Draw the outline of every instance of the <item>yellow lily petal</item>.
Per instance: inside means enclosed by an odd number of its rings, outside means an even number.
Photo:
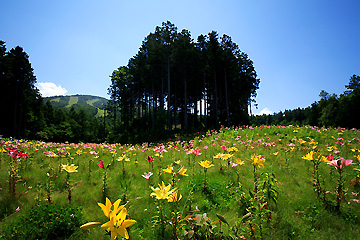
[[[98,204],[101,208],[105,216],[109,218],[110,209],[112,205],[110,200],[107,197],[106,200],[106,205],[102,204],[103,203],[98,203]]]
[[[99,222],[90,222],[85,224],[79,227],[82,229],[91,229],[97,227],[102,223]]]

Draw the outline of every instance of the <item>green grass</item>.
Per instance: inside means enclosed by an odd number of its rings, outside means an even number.
[[[1,234],[11,232],[13,222],[29,213],[30,209],[37,205],[46,204],[46,184],[51,184],[51,201],[56,204],[67,204],[66,171],[61,171],[60,164],[72,163],[78,166],[78,172],[70,174],[70,181],[73,186],[71,205],[82,208],[81,223],[96,221],[104,223],[108,221],[96,203],[100,202],[105,203],[102,187],[102,181],[105,171],[108,175],[106,196],[113,202],[120,198],[124,203],[128,201],[127,209],[130,218],[138,222],[129,228],[131,239],[161,239],[160,224],[156,221],[160,202],[149,196],[152,192],[151,187],[156,187],[163,181],[166,185],[172,182],[172,175],[163,171],[168,165],[180,160],[180,165],[173,166],[175,172],[182,166],[186,167],[188,176],[176,175],[173,187],[179,189],[182,199],[176,204],[164,202],[163,206],[166,222],[164,239],[172,239],[171,212],[179,211],[182,219],[187,216],[186,212],[191,210],[198,214],[206,213],[212,222],[218,220],[217,214],[223,216],[230,225],[216,223],[213,235],[204,223],[201,227],[192,222],[192,226],[184,220],[178,230],[178,238],[183,239],[184,228],[188,231],[191,227],[204,237],[208,234],[208,239],[220,239],[219,230],[223,239],[235,239],[235,229],[239,235],[251,239],[251,233],[248,220],[254,215],[253,224],[262,224],[262,239],[355,239],[360,233],[358,193],[360,188],[356,183],[359,161],[354,157],[360,155],[359,131],[355,130],[329,129],[287,126],[263,127],[213,130],[190,141],[171,141],[160,144],[145,143],[141,145],[97,144],[81,144],[26,142],[6,143],[30,154],[31,158],[21,160],[18,164],[20,177],[16,187],[17,197],[11,200],[8,193],[8,173],[10,158],[6,153],[0,153],[1,160],[0,169],[0,219],[0,239],[9,239]],[[323,162],[319,165],[321,187],[326,191],[326,203],[317,198],[313,188],[313,162],[301,158],[311,151],[324,155],[334,154],[335,146],[340,152],[335,156],[353,160],[357,164],[344,167],[342,173],[346,192],[339,211],[335,210],[336,198],[335,193],[339,174],[335,168]],[[276,179],[274,186],[278,193],[277,204],[267,198],[261,198],[261,174],[274,174]],[[97,228],[86,231],[78,228],[69,239],[109,239],[104,230]],[[219,153],[225,153],[224,148],[236,147],[238,151],[232,153],[231,161],[242,160],[246,164],[232,168],[226,161],[212,158]],[[263,168],[255,168],[258,178],[257,191],[254,191],[254,167],[251,163],[252,154],[262,154],[266,160]],[[251,204],[263,214],[266,208],[272,213],[259,218],[254,212],[251,217],[241,221]],[[215,166],[207,170],[207,185],[204,191],[204,169],[197,163],[205,160],[211,161]],[[160,159],[153,150],[161,145],[167,148]],[[120,162],[115,159],[124,154],[130,158],[130,162]],[[201,149],[201,155],[186,154],[189,149]],[[109,166],[107,171],[96,166],[99,160],[103,160],[105,166]],[[148,181],[140,175],[150,171],[154,173]],[[44,151],[54,151],[59,157],[47,157]],[[260,239],[260,228],[255,225],[255,236]],[[153,156],[157,159],[150,164],[145,160],[149,156]],[[90,151],[96,151],[99,156],[96,160]],[[112,157],[111,150],[116,150],[116,157]],[[69,152],[71,157],[63,154],[59,152]],[[306,143],[300,144],[299,139],[304,139]],[[260,208],[264,203],[268,203],[265,208]],[[18,206],[21,211],[14,211]],[[333,147],[330,152],[328,147]]]
[[[76,96],[70,96],[68,104],[66,107],[69,108],[73,105],[77,103],[78,103],[78,97]]]
[[[94,106],[94,103],[99,101],[99,99],[94,99],[90,100],[87,100],[86,103],[92,106]]]

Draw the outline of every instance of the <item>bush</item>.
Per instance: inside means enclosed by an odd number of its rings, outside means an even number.
[[[65,239],[72,235],[80,227],[82,213],[80,209],[69,205],[47,204],[42,204],[32,207],[28,213],[21,217],[14,220],[7,226],[3,226],[3,232],[0,236],[0,239],[49,239]]]

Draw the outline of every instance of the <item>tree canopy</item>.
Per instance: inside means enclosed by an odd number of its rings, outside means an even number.
[[[22,48],[18,46],[7,52],[6,49],[5,42],[0,41],[0,94],[1,98],[0,111],[3,115],[0,119],[0,132],[5,135],[19,138],[24,137],[33,137],[35,133],[39,130],[39,115],[37,114],[40,110],[42,99],[37,88],[35,87],[36,79],[34,75],[33,70],[29,61],[29,56],[24,52]]]
[[[206,35],[199,35],[196,43],[187,29],[179,31],[175,25],[168,21],[155,28],[155,32],[149,34],[144,40],[136,55],[129,60],[127,66],[121,66],[111,74],[111,84],[108,90],[111,100],[111,106],[113,110],[114,121],[119,123],[115,132],[122,134],[138,134],[154,130],[158,132],[172,130],[179,128],[184,130],[217,127],[221,124],[226,126],[249,123],[248,112],[248,105],[256,95],[260,80],[258,79],[253,63],[248,57],[248,55],[240,50],[237,44],[233,42],[230,36],[226,35],[219,37],[217,32],[213,31]]]

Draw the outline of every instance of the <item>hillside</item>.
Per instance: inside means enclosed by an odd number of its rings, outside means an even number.
[[[60,96],[46,97],[45,96],[44,101],[49,101],[51,102],[54,109],[63,108],[70,108],[73,106],[76,110],[83,109],[90,115],[94,116],[99,117],[103,115],[103,107],[107,104],[108,100],[102,97],[93,96],[89,95],[71,95],[69,96]]]

